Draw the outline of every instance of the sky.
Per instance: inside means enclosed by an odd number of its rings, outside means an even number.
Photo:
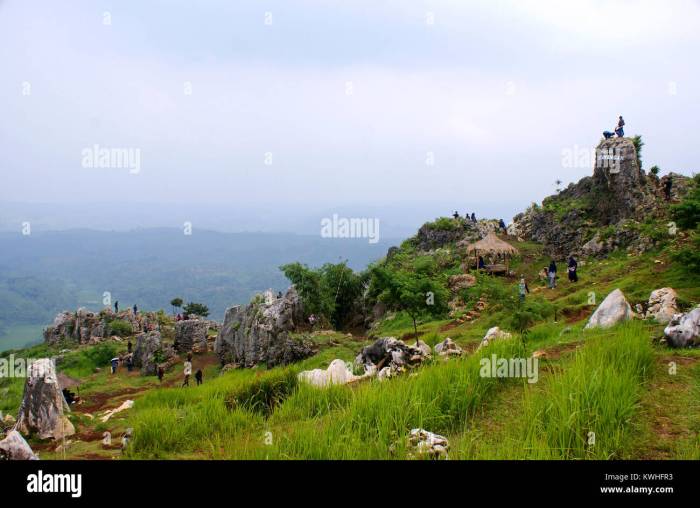
[[[627,134],[644,136],[643,165],[690,175],[698,169],[697,141],[700,113],[700,3],[696,1],[582,1],[334,0],[159,1],[127,0],[57,1],[0,0],[0,209],[11,224],[34,212],[65,217],[57,227],[86,227],[136,216],[128,225],[169,225],[195,215],[200,222],[220,223],[223,209],[235,210],[227,230],[293,230],[336,212],[371,218],[389,208],[398,227],[458,211],[509,217],[555,191],[557,179],[565,185],[591,173],[591,161],[584,156],[624,114]],[[110,159],[105,168],[85,161],[107,149],[127,151],[133,159]],[[575,164],[563,162],[573,153]]]

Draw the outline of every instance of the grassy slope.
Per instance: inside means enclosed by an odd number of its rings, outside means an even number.
[[[111,430],[115,441],[128,426],[136,429],[129,458],[406,458],[404,446],[406,432],[417,425],[449,436],[453,458],[645,458],[700,457],[699,351],[672,351],[652,341],[661,335],[660,325],[638,323],[603,332],[583,333],[583,324],[595,307],[588,304],[589,292],[594,291],[598,302],[611,290],[620,286],[632,304],[647,300],[650,290],[667,285],[676,288],[685,306],[700,302],[700,284],[669,263],[664,253],[652,253],[637,257],[622,255],[581,264],[579,284],[561,281],[557,289],[549,290],[531,281],[528,303],[545,317],[531,328],[524,342],[517,339],[495,345],[504,356],[544,349],[549,356],[540,364],[540,381],[533,385],[517,380],[500,380],[479,377],[476,346],[489,326],[507,327],[515,299],[515,280],[488,277],[479,287],[499,297],[473,323],[444,320],[422,322],[418,330],[430,344],[449,336],[471,352],[465,358],[444,363],[436,360],[411,375],[381,383],[374,381],[322,390],[295,384],[294,371],[327,366],[335,357],[351,360],[368,339],[331,332],[319,333],[314,339],[321,349],[317,355],[289,369],[235,371],[219,377],[213,354],[195,356],[195,367],[205,366],[205,383],[203,387],[179,388],[180,367],[167,374],[163,388],[154,379],[125,374],[92,373],[92,365],[82,357],[89,348],[68,355],[81,356],[66,373],[83,378],[81,393],[87,403],[72,413],[80,434],[64,455],[69,458],[106,458],[122,456],[117,449],[102,450],[99,439],[102,431]],[[538,270],[547,263],[536,244],[517,244],[523,255],[514,268],[534,282]],[[21,396],[21,382],[0,383],[0,410],[15,412]],[[411,320],[400,314],[382,322],[375,334],[401,336],[412,333]],[[135,407],[102,424],[84,415],[115,407],[128,397],[137,401]],[[43,458],[62,458],[53,445],[32,442]],[[22,352],[32,358],[48,352],[43,345]],[[674,361],[678,367],[676,375],[668,375],[668,361]],[[588,444],[590,431],[596,432],[596,444]]]

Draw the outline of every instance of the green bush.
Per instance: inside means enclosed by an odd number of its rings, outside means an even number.
[[[121,337],[125,337],[129,336],[133,334],[133,330],[132,325],[128,322],[123,320],[115,319],[108,324],[109,331],[109,335],[116,335]]]

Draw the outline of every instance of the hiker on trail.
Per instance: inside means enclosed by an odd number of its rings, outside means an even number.
[[[160,365],[157,369],[157,376],[160,384],[161,383],[162,383],[164,375],[164,368],[161,366]]]
[[[664,185],[664,194],[666,201],[671,201],[672,180],[670,176],[669,176],[665,182]]]
[[[195,374],[195,377],[197,386],[201,385],[203,381],[203,373],[201,369],[198,369]]]
[[[127,344],[127,351],[130,355],[132,352],[132,348],[133,346],[131,340],[129,340]]]
[[[122,450],[123,451],[126,449],[132,436],[133,430],[132,428],[127,428],[122,438],[121,444]]]
[[[552,260],[549,266],[548,270],[549,288],[553,290],[556,286],[556,275],[557,269],[556,264],[554,260]]]
[[[138,309],[136,304],[134,304],[133,307],[133,311],[134,315],[138,314]]]
[[[524,277],[521,277],[520,282],[518,286],[519,294],[519,298],[521,303],[524,303],[526,297],[526,293],[530,294],[529,293],[529,289],[528,286]]]
[[[130,353],[127,357],[126,361],[127,367],[128,372],[132,372],[133,368],[133,355],[131,354]]]
[[[454,211],[453,216],[454,219],[457,220],[461,217],[460,216],[458,212],[456,211]]]
[[[624,128],[625,123],[622,116],[620,114],[617,126],[615,130],[615,134],[619,137],[624,137],[624,131],[623,126]]]
[[[499,219],[499,226],[502,230],[504,234],[507,234],[507,228],[505,223],[503,219]]]
[[[283,297],[283,295],[281,291],[278,291],[277,298],[278,299],[282,299]]]
[[[570,255],[568,262],[568,277],[570,282],[576,282],[578,281],[577,270],[577,262],[572,255],[571,257]]]
[[[118,312],[119,303],[120,302],[116,301],[114,303],[115,314],[119,313]]]
[[[182,387],[189,386],[189,380],[192,373],[192,364],[190,360],[188,358],[188,360],[184,362],[184,369],[183,371],[184,375],[184,379]]]
[[[471,216],[471,220],[474,224],[475,223],[477,222],[476,217],[474,212],[472,212]]]
[[[111,358],[110,364],[111,362],[111,372],[112,374],[116,374],[119,363],[119,359],[120,358],[116,357],[112,359]]]
[[[479,256],[478,259],[477,268],[480,269],[484,269],[485,267],[485,263],[483,257],[484,256]]]

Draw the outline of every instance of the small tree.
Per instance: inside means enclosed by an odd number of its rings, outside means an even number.
[[[175,314],[176,313],[176,309],[180,309],[182,307],[183,303],[183,299],[178,297],[173,299],[170,303],[173,308],[173,314]]]
[[[423,315],[437,316],[444,313],[447,309],[447,293],[444,287],[423,273],[400,271],[393,271],[383,267],[375,267],[372,272],[373,276],[373,282],[381,291],[378,298],[389,306],[407,313],[412,320],[416,339],[417,341],[417,319]]]
[[[191,302],[184,306],[184,312],[187,314],[192,314],[204,317],[207,317],[209,314],[209,310],[206,305],[199,303]]]

